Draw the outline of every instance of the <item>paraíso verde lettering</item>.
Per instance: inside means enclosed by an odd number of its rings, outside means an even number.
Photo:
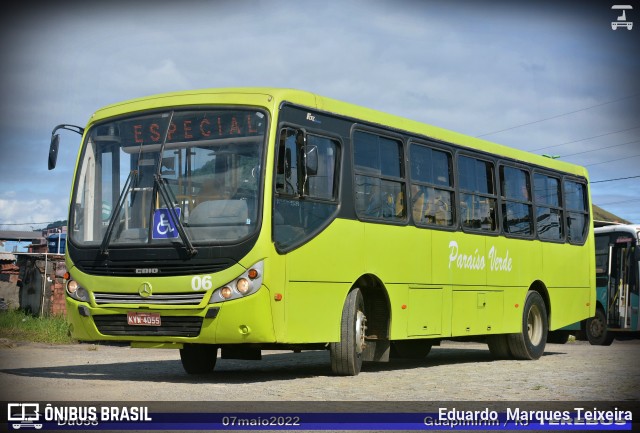
[[[484,270],[488,261],[490,271],[496,271],[511,272],[512,268],[512,260],[509,256],[509,252],[507,249],[504,255],[500,255],[498,250],[495,246],[491,246],[488,255],[488,260],[476,248],[471,254],[461,252],[457,242],[453,239],[449,244],[450,253],[449,258],[449,269],[453,267],[458,269],[479,270]]]

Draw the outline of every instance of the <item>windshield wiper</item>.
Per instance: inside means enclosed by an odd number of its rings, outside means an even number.
[[[158,174],[154,175],[154,182],[163,200],[167,205],[171,218],[173,221],[180,237],[190,257],[192,257],[196,255],[198,251],[194,247],[179,217],[176,206],[171,198],[172,194],[168,187],[167,187],[165,179]]]
[[[137,171],[131,170],[126,180],[123,188],[119,195],[118,200],[116,206],[113,210],[103,239],[100,248],[100,254],[104,256],[108,256],[108,249],[110,242],[115,223],[126,200],[126,197],[130,189],[134,172],[137,176]]]

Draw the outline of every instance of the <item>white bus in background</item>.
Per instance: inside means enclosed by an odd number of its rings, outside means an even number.
[[[595,316],[551,333],[547,341],[553,343],[565,343],[570,333],[577,333],[577,339],[586,339],[593,345],[609,345],[617,338],[640,338],[640,224],[597,223],[594,230],[595,242],[596,284],[596,307]]]

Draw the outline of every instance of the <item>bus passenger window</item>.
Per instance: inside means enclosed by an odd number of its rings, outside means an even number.
[[[458,171],[460,182],[460,188],[462,192],[460,195],[460,203],[461,221],[463,228],[486,231],[497,231],[496,206],[496,195],[494,179],[494,167],[492,163],[487,161],[465,156],[460,156],[458,160]]]
[[[502,214],[504,231],[512,235],[525,236],[533,235],[532,201],[531,200],[529,175],[527,171],[507,166],[500,166],[500,180],[503,203],[502,206]]]
[[[585,242],[589,221],[589,217],[586,198],[586,186],[577,182],[566,180],[564,184],[565,205],[567,210],[567,233],[569,242],[574,243],[581,244]]]
[[[416,143],[412,143],[410,150],[411,170],[411,190],[412,194],[411,203],[412,216],[416,225],[431,225],[452,226],[454,222],[452,204],[453,202],[452,158],[450,153]]]
[[[407,214],[405,194],[403,151],[402,143],[396,140],[360,131],[356,131],[353,138],[354,146],[355,180],[355,204],[357,215],[366,218],[382,219],[388,221],[401,221],[405,219]]]
[[[542,174],[536,173],[534,176],[534,192],[536,208],[536,229],[540,240],[561,241],[564,237],[563,214],[559,179]]]

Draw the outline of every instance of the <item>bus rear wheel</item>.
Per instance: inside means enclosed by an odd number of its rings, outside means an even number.
[[[548,318],[544,301],[541,295],[535,291],[529,291],[525,299],[522,318],[522,332],[515,334],[510,334],[508,338],[510,351],[515,359],[530,360],[539,359],[544,352],[548,330]]]
[[[355,376],[360,372],[363,360],[363,354],[365,347],[366,319],[363,296],[360,290],[357,288],[348,293],[343,309],[341,321],[341,333],[339,342],[330,344],[330,354],[332,370],[334,374],[346,376]]]
[[[201,344],[185,344],[181,350],[180,348],[180,356],[183,367],[186,372],[193,375],[206,374],[212,372],[216,364],[218,347],[213,345]]]
[[[494,359],[502,360],[509,359],[513,358],[509,345],[509,336],[506,334],[497,334],[493,335],[489,335],[487,338],[487,342],[490,352]]]
[[[585,331],[587,339],[591,345],[598,345],[607,346],[611,345],[614,339],[614,334],[607,330],[607,319],[603,309],[598,307],[594,317],[587,319],[586,324]]]

